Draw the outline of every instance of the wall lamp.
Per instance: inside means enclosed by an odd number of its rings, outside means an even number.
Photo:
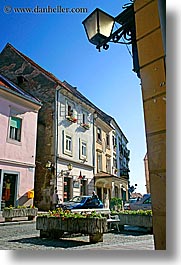
[[[109,48],[109,42],[124,44],[132,44],[133,67],[133,71],[135,71],[139,78],[139,65],[136,38],[135,18],[134,11],[134,7],[133,3],[128,3],[123,6],[124,10],[117,17],[113,17],[105,12],[98,8],[95,9],[82,23],[85,29],[87,37],[90,42],[95,45],[100,52],[102,48],[106,50]],[[115,23],[117,23],[121,26],[117,30],[113,31]],[[129,0],[132,2],[134,0]],[[123,41],[120,40],[123,39]]]
[[[70,162],[67,166],[68,170],[61,170],[60,174],[61,176],[65,175],[69,175],[71,170],[73,169],[73,167],[71,163]]]
[[[55,170],[54,164],[50,161],[47,161],[46,165],[44,166],[54,174],[54,170]]]

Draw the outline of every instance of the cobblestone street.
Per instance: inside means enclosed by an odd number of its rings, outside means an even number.
[[[25,223],[13,223],[6,225],[0,225],[0,250],[20,250],[18,249],[26,250],[154,250],[153,236],[147,233],[134,230],[126,230],[120,233],[113,232],[104,234],[104,241],[96,244],[90,244],[88,236],[71,236],[66,235],[65,237],[58,240],[46,239],[39,237],[39,232],[36,228],[36,222],[27,222]]]

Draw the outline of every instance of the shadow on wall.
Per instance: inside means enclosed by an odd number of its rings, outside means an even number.
[[[33,198],[29,198],[28,193],[29,192],[24,193],[17,201],[17,205],[22,206],[24,205],[28,206],[33,205]]]

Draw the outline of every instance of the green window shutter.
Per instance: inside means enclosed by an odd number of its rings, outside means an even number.
[[[15,117],[11,117],[10,120],[10,126],[14,128],[20,129],[21,127],[21,119]]]

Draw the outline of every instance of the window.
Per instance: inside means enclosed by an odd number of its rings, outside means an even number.
[[[101,133],[102,135],[101,130],[100,128],[97,128],[97,140],[100,141],[102,140],[102,136]]]
[[[72,150],[72,140],[70,136],[66,136],[66,150],[71,152]]]
[[[119,190],[117,186],[115,186],[115,197],[118,198],[119,198]]]
[[[73,111],[72,106],[68,104],[68,108],[67,106],[68,112],[68,116],[73,116]]]
[[[88,113],[83,111],[82,113],[81,120],[81,124],[85,129],[89,129],[90,127],[90,119],[88,115]]]
[[[111,173],[111,160],[108,156],[106,162],[106,167],[107,173]]]
[[[97,156],[97,172],[103,171],[102,170],[102,155],[98,153]]]
[[[20,142],[21,140],[21,131],[22,119],[15,117],[11,116],[13,117],[10,117],[10,125],[9,134],[9,138]]]
[[[86,159],[87,157],[87,143],[85,142],[80,140],[80,159]]]
[[[116,168],[117,168],[117,161],[116,157],[113,157],[113,167]]]
[[[82,123],[85,124],[87,123],[86,115],[87,116],[84,112],[82,115]]]
[[[106,134],[106,144],[108,148],[110,145],[110,139],[109,134]]]
[[[144,201],[143,204],[151,204],[151,197],[150,197]]]
[[[68,155],[72,155],[72,137],[69,135],[65,135],[64,140],[64,153]]]
[[[117,145],[117,141],[115,136],[113,134],[112,139],[113,146],[115,149]]]
[[[87,146],[86,143],[82,143],[82,156],[86,157],[87,150]]]

